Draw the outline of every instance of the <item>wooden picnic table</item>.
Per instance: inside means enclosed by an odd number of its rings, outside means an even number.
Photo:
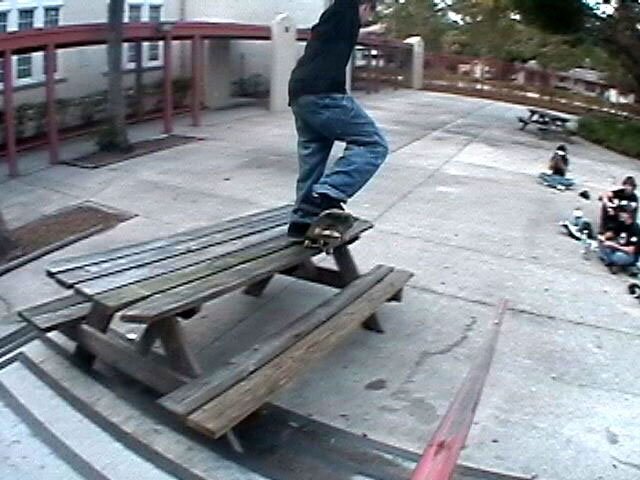
[[[402,290],[412,273],[381,265],[361,276],[348,247],[373,226],[369,221],[358,219],[345,237],[345,242],[334,250],[335,269],[315,265],[313,258],[323,253],[318,249],[308,249],[285,236],[291,206],[284,206],[162,238],[54,262],[47,269],[48,274],[73,294],[19,312],[20,316],[44,331],[59,330],[77,343],[76,355],[89,365],[97,358],[141,382],[163,395],[159,403],[200,431],[218,437],[259,407],[276,391],[291,380],[303,367],[326,353],[361,324],[372,330],[383,331],[374,312],[386,301],[400,301]],[[203,368],[184,331],[185,321],[195,321],[202,305],[243,288],[247,295],[260,296],[276,274],[334,287],[337,293],[306,314],[286,321],[281,327],[260,338],[239,341],[236,349],[224,345],[225,354],[212,370]],[[144,330],[134,342],[110,328],[116,315],[120,321],[141,324]]]
[[[518,119],[521,124],[520,130],[525,130],[529,124],[533,124],[537,125],[539,131],[554,131],[562,133],[567,133],[567,125],[570,120],[568,117],[556,114],[548,111],[535,108],[528,108],[529,113],[528,117],[519,116]]]

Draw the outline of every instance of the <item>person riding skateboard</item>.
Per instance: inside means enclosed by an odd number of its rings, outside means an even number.
[[[293,112],[298,139],[299,171],[296,186],[296,202],[291,214],[287,235],[295,239],[304,239],[311,225],[322,212],[336,209],[343,210],[343,205],[365,185],[377,171],[388,155],[388,144],[376,124],[346,90],[346,68],[350,60],[363,24],[371,20],[375,11],[376,0],[336,0],[322,14],[319,20],[313,27],[303,55],[296,64],[289,81],[289,105]],[[327,170],[327,162],[335,141],[345,142],[346,146],[342,156]]]

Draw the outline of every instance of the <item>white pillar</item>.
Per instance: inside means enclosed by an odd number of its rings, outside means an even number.
[[[424,50],[425,46],[422,38],[418,36],[414,36],[407,39],[403,42],[411,45],[413,50],[409,75],[410,87],[414,89],[422,89],[424,86]]]
[[[273,112],[283,111],[288,109],[288,84],[291,73],[297,61],[297,42],[296,44],[297,30],[292,19],[288,14],[281,14],[276,17],[271,26],[271,32],[272,36],[271,41],[272,48],[271,67],[270,94],[270,110]]]
[[[205,52],[204,85],[205,83],[204,101],[207,107],[212,108],[218,108],[227,106],[231,100],[232,79],[231,60],[231,49],[230,40],[211,40],[206,43]]]

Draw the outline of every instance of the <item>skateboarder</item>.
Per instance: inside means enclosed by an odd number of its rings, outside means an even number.
[[[289,104],[294,115],[298,139],[299,170],[296,188],[296,202],[291,215],[288,233],[292,239],[304,239],[311,225],[323,211],[336,209],[343,210],[343,205],[365,185],[384,161],[388,153],[388,146],[384,137],[374,122],[354,99],[346,92],[346,68],[356,44],[362,25],[370,21],[375,11],[376,0],[337,0],[322,14],[317,24],[313,26],[305,51],[292,72],[289,83]],[[342,156],[327,170],[327,162],[335,140],[347,143]]]

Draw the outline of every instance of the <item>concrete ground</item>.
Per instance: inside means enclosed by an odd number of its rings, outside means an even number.
[[[535,175],[544,167],[557,142],[517,130],[516,117],[524,108],[485,100],[422,92],[400,91],[360,97],[363,104],[387,134],[393,152],[379,174],[348,206],[356,214],[372,220],[377,226],[353,247],[362,270],[382,262],[415,271],[402,305],[385,305],[380,314],[389,332],[382,336],[362,331],[278,396],[279,404],[316,419],[412,451],[422,451],[479,350],[499,299],[507,298],[511,306],[503,327],[497,353],[462,460],[485,468],[562,480],[635,479],[640,475],[640,388],[632,366],[640,357],[639,303],[625,292],[626,276],[612,276],[595,260],[582,260],[578,244],[560,233],[557,224],[579,203],[594,218],[597,202],[584,203],[574,192],[556,192],[536,184]],[[66,206],[87,201],[138,215],[114,229],[0,277],[0,314],[57,296],[62,290],[44,275],[44,266],[53,259],[160,236],[291,201],[296,171],[294,126],[289,113],[273,114],[251,107],[206,114],[203,128],[189,128],[187,119],[179,120],[178,132],[202,136],[202,141],[97,170],[47,166],[43,153],[25,154],[19,164],[25,175],[10,181],[0,172],[0,208],[11,227]],[[261,300],[231,298],[220,302],[207,313],[212,319],[242,315],[292,315],[327,296],[321,288],[278,279]],[[637,172],[636,162],[577,139],[569,147],[573,176],[594,194]],[[145,138],[159,131],[158,123],[132,128],[133,138]],[[78,155],[91,147],[78,140],[64,147],[63,156]]]

